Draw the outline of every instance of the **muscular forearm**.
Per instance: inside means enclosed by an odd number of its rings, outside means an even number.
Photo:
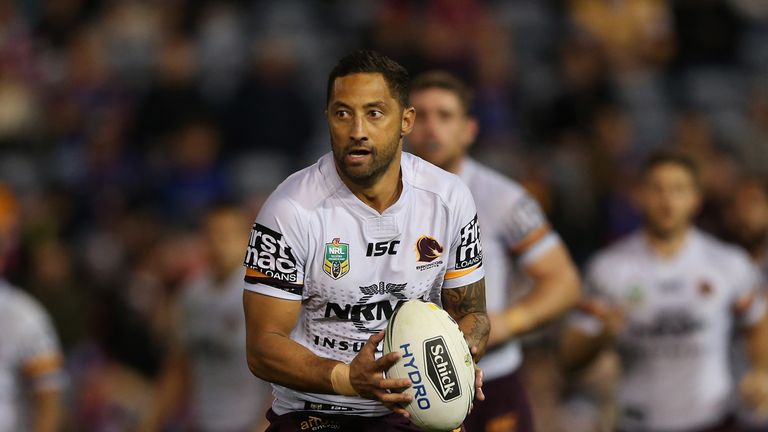
[[[465,315],[458,321],[459,327],[464,335],[467,342],[470,347],[476,347],[477,351],[474,355],[475,361],[479,361],[485,353],[490,330],[490,321],[488,315],[483,312],[478,312]]]
[[[485,352],[490,329],[490,321],[486,311],[485,290],[485,280],[481,279],[464,287],[449,289],[443,289],[442,294],[443,307],[458,324],[465,337],[470,348],[475,347],[476,351],[474,354],[475,360],[479,360]]]
[[[34,395],[33,422],[31,431],[36,432],[54,432],[59,430],[61,421],[61,409],[60,392],[51,390],[39,392]]]
[[[251,371],[258,377],[264,380],[297,390],[318,393],[331,394],[335,393],[331,381],[331,372],[340,362],[318,356],[285,335],[269,333],[260,336],[257,340],[248,346],[248,364]]]

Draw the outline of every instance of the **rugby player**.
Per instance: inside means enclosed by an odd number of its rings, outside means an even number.
[[[56,334],[48,315],[39,303],[26,293],[12,286],[0,277],[0,432],[16,432],[22,430],[37,432],[54,432],[60,429],[62,421],[62,409],[61,396],[63,384],[62,356]],[[13,249],[17,239],[20,220],[16,201],[10,190],[0,185],[0,275],[9,254]]]
[[[267,416],[271,423],[268,431],[327,430],[372,431],[415,430],[401,404],[412,402],[410,394],[396,392],[409,386],[410,379],[385,379],[383,375],[400,357],[399,352],[383,353],[380,347],[386,322],[401,301],[421,298],[439,303],[456,320],[477,360],[484,354],[490,324],[486,314],[483,257],[474,202],[468,189],[458,178],[402,150],[403,137],[412,131],[417,112],[408,104],[408,71],[387,57],[371,51],[356,51],[341,59],[328,77],[326,113],[332,150],[313,165],[287,178],[266,201],[253,226],[247,249],[244,303],[247,327],[248,364],[255,375],[273,383],[274,402]],[[476,373],[477,399],[482,399],[482,373]],[[417,402],[425,406],[441,401],[430,401],[417,391]]]
[[[202,231],[209,263],[208,271],[194,278],[182,290],[176,317],[176,336],[169,351],[156,388],[156,399],[141,429],[145,432],[158,432],[189,402],[191,418],[188,426],[193,430],[201,432],[223,432],[250,431],[263,421],[263,413],[271,400],[268,385],[261,380],[253,379],[243,359],[245,355],[245,322],[242,312],[242,281],[245,273],[242,267],[243,229],[249,222],[243,211],[234,204],[218,204],[210,209],[203,219]]]
[[[764,298],[757,291],[761,281],[759,273],[742,250],[726,244],[695,228],[692,222],[702,199],[696,167],[687,156],[667,151],[652,155],[642,169],[638,202],[644,217],[643,228],[597,254],[588,267],[587,280],[588,298],[582,310],[565,333],[562,346],[563,357],[570,366],[578,368],[605,346],[616,346],[623,366],[618,389],[618,429],[624,431],[733,431],[731,404],[735,387],[729,369],[729,350],[732,326],[744,329],[751,368],[744,376],[740,387],[743,397],[757,410],[768,409],[768,337]]]
[[[456,174],[467,184],[474,197],[483,233],[484,266],[486,270],[486,288],[491,328],[487,353],[479,366],[483,371],[486,402],[477,405],[464,424],[469,431],[533,431],[531,410],[518,374],[522,359],[518,336],[564,314],[577,303],[580,295],[578,274],[566,248],[551,228],[536,201],[518,184],[469,158],[467,152],[476,137],[478,126],[476,120],[470,115],[471,95],[465,84],[448,72],[435,71],[422,74],[414,79],[411,86],[411,102],[419,115],[407,142],[415,154],[440,167]],[[513,276],[516,261],[533,284],[528,293]]]

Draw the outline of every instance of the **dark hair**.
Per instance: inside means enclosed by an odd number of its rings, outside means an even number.
[[[700,176],[698,167],[692,158],[687,154],[677,150],[669,149],[664,149],[652,153],[646,160],[642,166],[640,172],[641,177],[645,177],[648,173],[657,167],[663,165],[676,165],[688,171],[697,187],[700,185]]]
[[[329,75],[327,86],[326,104],[330,102],[331,93],[334,82],[337,78],[359,73],[380,73],[384,78],[391,94],[403,107],[409,106],[408,92],[409,90],[409,74],[405,68],[393,60],[375,51],[367,50],[356,50],[340,59]]]
[[[436,70],[423,73],[414,78],[411,84],[411,93],[422,90],[436,88],[450,91],[456,95],[465,114],[470,114],[473,101],[473,93],[464,82],[454,75],[446,71],[439,70]]]

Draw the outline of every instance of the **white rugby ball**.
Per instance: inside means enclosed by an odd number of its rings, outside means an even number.
[[[385,333],[384,346],[385,352],[399,351],[402,357],[386,373],[387,378],[409,378],[412,384],[406,391],[412,395],[414,399],[404,408],[411,414],[410,421],[426,431],[449,431],[459,427],[469,412],[474,398],[474,361],[463,335],[455,321],[445,311],[435,304],[418,300],[410,300],[403,304],[390,319]]]

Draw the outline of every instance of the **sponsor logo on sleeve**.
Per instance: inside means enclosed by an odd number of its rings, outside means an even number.
[[[461,396],[461,390],[455,368],[443,337],[440,336],[424,341],[424,350],[426,358],[427,377],[437,391],[439,396],[443,402],[448,402]]]
[[[340,243],[340,238],[334,238],[332,242],[325,244],[325,251],[323,267],[324,272],[333,279],[339,279],[348,273],[350,269],[349,252],[349,245],[345,243]]]
[[[460,233],[460,243],[457,249],[456,258],[455,269],[460,270],[474,266],[482,262],[482,248],[480,240],[480,231],[478,223],[477,215],[472,219],[468,224],[461,228]]]
[[[272,280],[290,283],[298,283],[297,263],[290,247],[286,242],[282,234],[272,230],[256,222],[252,227],[244,263],[246,267],[256,270]]]

